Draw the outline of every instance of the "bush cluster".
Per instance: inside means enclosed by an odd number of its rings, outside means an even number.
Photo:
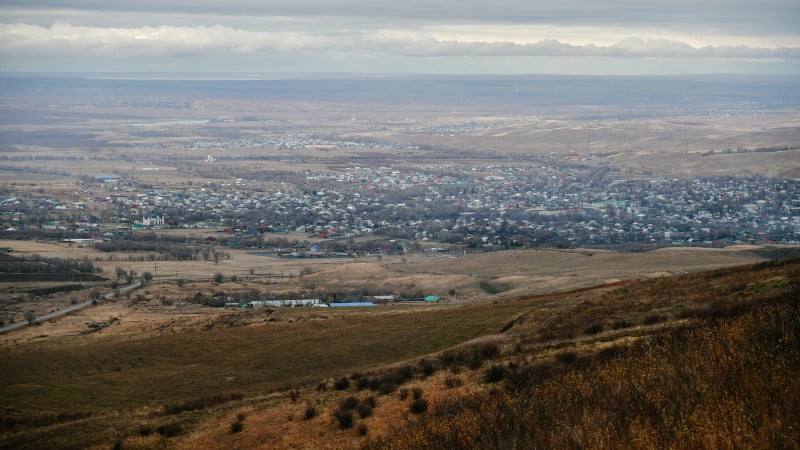
[[[453,371],[457,368],[465,366],[473,370],[480,368],[483,364],[485,360],[493,358],[500,353],[500,347],[495,343],[490,343],[476,344],[465,348],[449,350],[441,354],[439,358],[440,364],[445,367],[449,367]]]
[[[340,429],[346,429],[351,428],[354,424],[354,412],[358,414],[359,418],[365,419],[371,416],[376,405],[376,401],[374,397],[370,396],[361,400],[353,396],[349,396],[344,398],[340,399],[337,409],[333,412],[333,416],[337,423]]]

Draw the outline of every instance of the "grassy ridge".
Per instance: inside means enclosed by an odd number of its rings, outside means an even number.
[[[800,439],[800,358],[800,279],[795,262],[786,279],[773,279],[745,285],[726,296],[711,290],[689,289],[712,303],[739,297],[733,306],[689,310],[702,321],[679,327],[633,346],[607,350],[590,357],[561,358],[562,364],[539,363],[519,366],[508,374],[505,387],[443,404],[422,420],[410,423],[388,438],[375,440],[364,448],[448,449],[461,448],[501,449],[506,448],[795,448]],[[761,272],[761,276],[777,274],[764,265],[752,271],[732,270],[684,278],[681,288],[702,287],[700,280],[723,279],[728,283]]]
[[[800,310],[796,304],[759,308],[754,314],[728,321],[719,326],[675,333],[656,345],[638,348],[631,355],[586,369],[564,372],[542,383],[527,383],[522,387],[493,392],[442,406],[423,421],[411,424],[390,438],[371,444],[368,448],[442,449],[465,448],[499,449],[521,447],[526,448],[794,448],[800,440],[800,393],[797,376],[800,371]]]

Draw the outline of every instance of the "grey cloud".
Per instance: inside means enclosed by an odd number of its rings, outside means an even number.
[[[661,39],[630,38],[613,45],[574,45],[551,39],[525,44],[501,41],[492,42],[443,40],[401,35],[390,37],[367,30],[355,32],[314,32],[299,30],[251,31],[222,26],[183,27],[167,26],[127,28],[108,28],[77,26],[64,23],[58,23],[49,27],[21,24],[0,24],[0,56],[41,56],[70,54],[115,57],[140,56],[182,56],[232,53],[246,55],[334,52],[353,55],[382,54],[416,57],[446,57],[475,56],[490,57],[513,56],[575,56],[631,58],[728,58],[800,60],[800,48],[765,48],[745,46],[714,46],[694,47],[685,43]]]
[[[364,0],[289,0],[271,1],[231,0],[222,2],[215,0],[141,0],[134,2],[98,0],[5,0],[5,8],[36,9],[72,9],[86,11],[117,13],[141,13],[206,14],[221,16],[291,16],[368,17],[401,20],[405,19],[443,21],[498,21],[523,23],[570,24],[619,24],[687,26],[709,26],[733,31],[758,30],[765,33],[797,32],[800,21],[800,3],[795,0],[678,0],[666,1],[616,0],[610,3],[591,0],[530,1],[508,0],[440,0],[435,2],[427,0],[386,1]]]
[[[741,59],[778,59],[795,60],[800,59],[800,48],[758,48],[743,46],[708,46],[696,48],[683,43],[661,40],[644,40],[632,38],[615,45],[606,46],[586,45],[573,45],[554,40],[545,40],[529,44],[519,44],[508,42],[461,42],[428,40],[406,43],[396,47],[397,53],[407,56],[434,56],[438,57],[459,56],[545,56],[641,58],[718,58]]]

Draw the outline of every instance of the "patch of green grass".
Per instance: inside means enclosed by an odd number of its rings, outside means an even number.
[[[763,246],[753,249],[746,250],[747,252],[770,260],[787,260],[800,258],[800,248],[792,247],[783,247]]]
[[[479,282],[479,288],[489,295],[495,295],[504,292],[508,291],[514,288],[513,283],[506,283],[494,281],[483,280]]]
[[[784,278],[779,278],[775,279],[767,280],[748,285],[744,292],[749,295],[760,294],[767,294],[784,290],[790,284],[792,280]]]

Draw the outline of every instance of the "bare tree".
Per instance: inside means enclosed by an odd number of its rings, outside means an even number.
[[[25,311],[23,314],[23,318],[27,321],[29,325],[35,325],[36,323],[37,315],[32,311]]]

